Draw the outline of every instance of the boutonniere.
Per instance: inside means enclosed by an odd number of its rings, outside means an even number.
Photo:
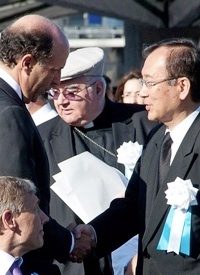
[[[196,194],[197,196],[198,189],[193,187],[192,183],[190,179],[186,180],[180,179],[182,178],[177,177],[174,182],[167,183],[168,188],[165,192],[168,205],[171,205],[171,207],[166,220],[157,249],[163,250],[167,250],[167,252],[174,252],[177,254],[182,253],[190,256],[190,243],[191,221],[191,206],[197,205]]]
[[[125,176],[129,179],[132,174],[133,171],[136,163],[142,153],[143,145],[141,145],[137,142],[134,142],[134,143],[131,141],[127,142],[124,142],[117,150],[117,162],[125,165]]]

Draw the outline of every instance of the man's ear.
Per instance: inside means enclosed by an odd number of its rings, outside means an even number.
[[[189,79],[187,77],[183,77],[179,79],[178,78],[180,90],[180,98],[181,100],[185,100],[185,99],[188,95],[190,91],[191,85]]]
[[[1,218],[3,226],[5,229],[9,229],[14,230],[16,227],[16,221],[14,216],[11,210],[5,210],[3,213]]]
[[[30,73],[32,69],[36,62],[35,61],[34,57],[30,54],[27,54],[23,56],[21,60],[21,69],[25,70],[27,73],[28,74]]]
[[[97,96],[100,98],[105,96],[105,91],[103,82],[99,80],[96,81],[96,86]]]

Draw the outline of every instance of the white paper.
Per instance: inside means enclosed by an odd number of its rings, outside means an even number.
[[[51,187],[52,190],[75,212],[81,219],[84,223],[87,223],[108,208],[111,202],[114,198],[123,196],[125,191],[125,187],[127,184],[127,180],[123,174],[118,170],[108,165],[87,151],[64,161],[58,164],[61,170],[61,172],[53,176],[55,183]]]

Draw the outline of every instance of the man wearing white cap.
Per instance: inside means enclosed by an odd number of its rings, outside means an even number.
[[[94,47],[79,49],[70,53],[65,66],[61,72],[61,81],[60,88],[50,90],[49,94],[54,100],[55,107],[59,115],[54,118],[39,125],[38,128],[44,142],[50,165],[50,172],[51,176],[59,172],[60,170],[57,164],[66,159],[70,158],[83,152],[88,151],[109,165],[115,167],[124,172],[124,168],[122,164],[117,163],[116,151],[123,142],[137,141],[142,145],[147,134],[154,125],[147,120],[146,112],[138,112],[144,110],[142,106],[131,104],[120,104],[109,101],[105,96],[106,85],[103,77],[104,67],[104,53],[102,49]],[[111,266],[107,258],[103,260],[104,264],[99,263],[96,257],[89,256],[84,262],[84,267],[85,271],[81,270],[81,264],[79,267],[69,263],[62,268],[62,274],[74,274],[79,275],[85,274],[89,275],[100,274],[112,274]],[[80,222],[72,210],[64,204],[58,196],[52,190],[51,197],[51,215],[56,218],[58,222],[65,226],[72,222]],[[52,177],[52,183],[54,182]]]

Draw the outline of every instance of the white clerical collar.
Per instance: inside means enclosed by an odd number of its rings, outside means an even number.
[[[88,129],[93,127],[94,125],[93,121],[83,126],[83,128]]]
[[[22,94],[21,89],[19,85],[6,71],[1,68],[0,69],[0,78],[2,78],[7,84],[8,82],[9,87],[10,85],[18,95],[22,101]]]

